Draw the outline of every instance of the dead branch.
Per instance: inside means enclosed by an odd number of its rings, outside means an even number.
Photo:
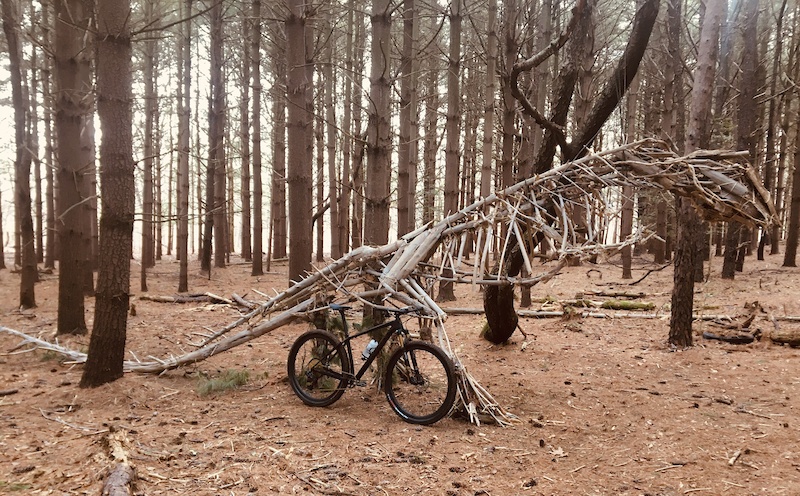
[[[585,258],[603,253],[613,253],[649,237],[651,233],[641,231],[618,243],[606,244],[592,228],[591,219],[609,210],[600,194],[593,204],[583,202],[587,192],[598,192],[608,188],[654,188],[691,198],[703,217],[733,219],[746,223],[767,226],[778,219],[768,194],[757,187],[755,177],[741,154],[721,151],[705,151],[682,158],[671,152],[665,143],[651,138],[603,152],[589,154],[487,196],[431,225],[426,225],[382,247],[362,246],[293,284],[290,288],[262,302],[230,324],[212,334],[195,350],[181,355],[124,362],[124,370],[145,373],[158,373],[203,360],[259,337],[333,303],[359,302],[366,305],[416,306],[426,326],[436,330],[434,341],[451,355],[459,374],[458,409],[475,423],[490,419],[504,426],[514,420],[470,374],[449,342],[444,324],[447,314],[430,296],[433,284],[449,271],[461,282],[476,285],[533,285],[556,276],[571,258]],[[489,274],[490,255],[499,242],[504,252],[512,245],[521,247],[519,264],[531,273],[523,278]],[[14,334],[37,347],[62,353],[78,364],[86,359],[85,354],[0,326],[0,330]],[[536,274],[531,263],[533,247],[540,241],[547,242],[556,260]],[[461,240],[466,231],[476,232],[475,262],[466,267],[461,254]],[[631,317],[630,313],[572,312],[577,317]],[[563,312],[520,311],[518,315],[536,317],[563,317]],[[205,292],[203,300],[233,305],[234,301]],[[657,314],[636,314],[636,318],[662,318]],[[574,218],[577,206],[584,210],[584,219]],[[170,297],[163,301],[178,303],[182,297]],[[496,232],[498,223],[506,228]]]
[[[232,300],[210,293],[203,293],[201,294],[194,294],[170,296],[144,295],[139,296],[140,300],[157,302],[162,303],[186,303],[207,302],[234,305]]]

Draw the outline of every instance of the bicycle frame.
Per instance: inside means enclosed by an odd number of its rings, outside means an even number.
[[[408,331],[405,328],[400,318],[401,312],[392,312],[394,315],[394,319],[358,332],[350,336],[348,326],[345,316],[345,312],[349,307],[338,305],[330,305],[331,309],[339,311],[342,321],[344,335],[344,339],[342,343],[346,346],[347,353],[353,370],[355,364],[354,362],[351,341],[356,338],[378,330],[386,329],[388,332],[383,336],[374,350],[369,356],[359,370],[354,374],[346,374],[352,376],[348,378],[351,383],[360,380],[392,337],[396,335],[408,335]]]

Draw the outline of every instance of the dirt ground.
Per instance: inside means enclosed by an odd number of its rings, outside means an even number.
[[[695,347],[675,352],[666,345],[672,268],[654,272],[633,287],[613,262],[567,268],[552,281],[534,288],[533,298],[568,299],[583,291],[642,291],[656,307],[657,318],[521,319],[527,342],[518,332],[506,346],[493,346],[477,337],[484,321],[482,315],[450,316],[447,331],[465,366],[519,421],[511,426],[471,425],[461,419],[446,419],[428,428],[406,424],[391,412],[382,394],[371,387],[352,389],[330,408],[306,408],[289,388],[284,367],[289,346],[306,325],[290,325],[212,359],[156,377],[130,374],[117,382],[93,390],[78,389],[82,367],[63,363],[51,353],[17,348],[21,340],[0,332],[0,390],[18,389],[17,393],[0,397],[0,494],[98,494],[110,466],[108,432],[124,433],[129,460],[137,470],[136,494],[238,495],[242,494],[465,495],[800,495],[800,350],[767,342],[739,346],[700,338],[700,332],[715,329],[709,322],[695,322]],[[720,280],[721,258],[713,259],[710,281],[696,286],[695,309],[702,314],[743,315],[745,302],[758,301],[776,317],[800,315],[800,270],[781,268],[781,255],[761,262],[748,258],[744,271],[733,281]],[[133,263],[136,315],[129,318],[127,357],[163,356],[192,349],[197,332],[221,327],[235,320],[239,311],[226,305],[153,303],[139,300],[139,266]],[[22,314],[16,308],[19,276],[0,270],[0,325],[53,340],[56,320],[57,278],[47,274],[35,290],[39,308]],[[283,264],[264,277],[250,277],[248,265],[238,263],[215,271],[210,281],[192,266],[190,288],[226,296],[285,288],[287,280]],[[204,376],[215,377],[227,369],[250,371],[250,381],[240,388],[202,397],[196,391]],[[149,272],[150,295],[175,295],[178,263],[164,260]],[[458,287],[456,307],[480,307],[480,294],[470,287]],[[654,267],[645,259],[636,259],[635,280]],[[88,337],[63,340],[62,344],[86,350]],[[753,324],[768,332],[774,324],[761,317]],[[91,326],[93,302],[87,299],[87,322]],[[778,321],[783,330],[800,322]]]

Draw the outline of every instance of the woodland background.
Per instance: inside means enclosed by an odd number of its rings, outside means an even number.
[[[86,333],[83,295],[106,295],[112,305],[125,309],[130,255],[146,269],[165,256],[181,260],[178,292],[188,292],[188,257],[200,257],[205,272],[228,264],[236,252],[260,275],[272,260],[288,258],[290,281],[302,276],[314,259],[335,258],[362,244],[380,244],[503,187],[585,152],[586,148],[603,149],[648,136],[661,137],[681,153],[700,147],[747,150],[785,225],[763,232],[735,224],[701,225],[691,241],[701,260],[726,246],[723,276],[732,278],[751,251],[785,252],[784,265],[794,266],[800,210],[800,135],[797,131],[797,3],[784,1],[701,2],[542,1],[430,2],[385,0],[325,2],[197,1],[94,2],[83,0],[47,2],[2,0],[9,82],[3,103],[14,110],[14,161],[2,164],[3,253],[21,272],[20,307],[35,307],[35,267],[59,268],[59,333]],[[675,232],[685,212],[669,198],[634,192],[603,191],[620,206],[597,224],[611,240],[642,228],[657,232],[660,238],[636,248],[663,264],[687,241]],[[540,115],[525,111],[512,85],[514,65],[546,50],[553,39],[558,50],[518,77],[519,90]],[[620,60],[636,42],[647,46],[641,63],[617,82]],[[105,263],[119,268],[96,286],[91,274]],[[634,28],[647,11],[659,14],[644,35]],[[101,217],[108,213],[108,239],[118,242],[103,249]],[[559,37],[574,15],[578,26],[560,41]],[[599,119],[596,102],[614,103]],[[140,289],[147,289],[147,270],[141,270]],[[702,100],[707,112],[689,113]],[[129,245],[132,225],[136,232],[133,254]]]

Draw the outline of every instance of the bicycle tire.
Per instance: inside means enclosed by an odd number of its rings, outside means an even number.
[[[449,357],[438,347],[423,341],[410,341],[393,353],[387,364],[384,379],[385,394],[392,409],[405,421],[413,424],[428,425],[435,423],[450,413],[455,401],[457,386],[455,368]]]
[[[294,343],[289,352],[287,363],[287,370],[290,385],[295,394],[307,405],[317,407],[327,406],[338,400],[343,394],[348,383],[347,376],[351,374],[352,368],[352,363],[340,340],[333,334],[326,330],[316,329],[302,334]]]

